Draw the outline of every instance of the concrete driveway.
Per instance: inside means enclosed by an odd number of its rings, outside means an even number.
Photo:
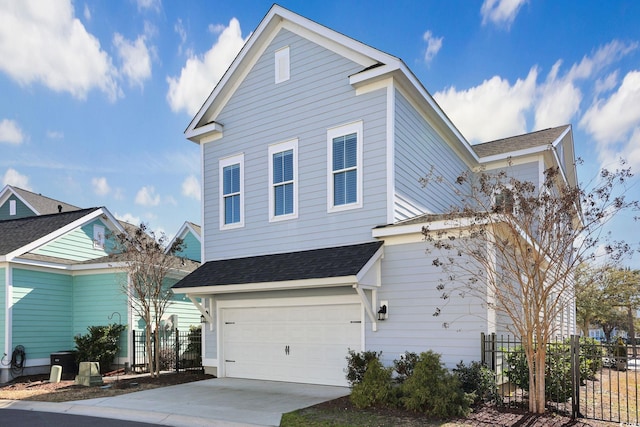
[[[179,426],[278,426],[283,413],[310,406],[350,394],[350,390],[345,387],[326,386],[242,379],[222,378],[201,381],[127,394],[119,396],[62,403],[50,403],[21,401],[1,406],[6,408],[55,412],[103,417],[114,419],[132,420],[160,425]]]

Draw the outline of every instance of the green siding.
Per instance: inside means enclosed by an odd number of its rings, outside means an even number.
[[[12,326],[13,346],[24,345],[28,359],[49,358],[52,352],[73,349],[74,345],[72,330],[73,309],[72,286],[72,278],[68,275],[37,271],[32,271],[15,268],[13,272],[13,322]]]
[[[94,248],[93,235],[93,225],[100,225],[105,227],[105,232],[108,230],[103,222],[99,220],[95,220],[62,236],[55,240],[33,251],[36,254],[57,257],[77,261],[84,261],[93,259],[107,255],[105,249]],[[108,249],[109,245],[106,241],[104,246]]]
[[[98,326],[116,323],[127,324],[127,297],[121,288],[126,282],[126,273],[120,273],[110,272],[103,274],[78,275],[73,278],[73,304],[74,308],[73,335],[86,335],[88,326]],[[127,330],[121,338],[120,351],[120,356],[127,356]]]
[[[189,232],[183,240],[184,242],[184,246],[183,250],[176,254],[179,256],[184,257],[191,260],[199,262],[201,261],[201,243],[192,232]]]
[[[14,219],[32,216],[37,215],[30,208],[14,195],[11,195],[0,207],[0,220]],[[16,203],[16,215],[10,215],[10,201],[15,199]]]

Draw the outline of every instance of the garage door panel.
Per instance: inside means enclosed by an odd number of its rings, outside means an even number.
[[[235,377],[339,385],[346,385],[344,370],[348,348],[359,351],[361,332],[360,315],[361,309],[359,304],[342,304],[340,305],[231,308],[223,309],[223,350],[226,376]]]

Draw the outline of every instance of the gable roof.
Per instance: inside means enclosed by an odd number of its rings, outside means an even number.
[[[529,133],[478,144],[472,146],[473,149],[480,158],[501,155],[517,151],[530,149],[540,147],[546,147],[557,142],[570,126],[564,125],[553,128],[550,128]]]
[[[24,189],[8,185],[6,185],[4,189],[0,192],[0,200],[6,200],[12,193],[17,197],[38,215],[52,214],[62,212],[76,211],[81,209],[79,207],[29,191]]]
[[[174,285],[173,289],[179,289],[199,287],[212,287],[228,285],[239,285],[260,283],[294,281],[351,276],[357,275],[383,245],[384,241],[377,241],[368,243],[295,252],[230,259],[207,262],[192,273]]]
[[[9,220],[0,221],[0,249],[0,255],[6,255],[73,223],[78,220],[100,209],[100,208],[85,209],[54,214],[35,216]]]
[[[308,39],[361,65],[363,70],[347,77],[351,85],[355,88],[393,76],[401,87],[411,92],[411,97],[417,101],[428,116],[434,118],[439,131],[452,141],[452,146],[466,162],[470,162],[479,160],[469,144],[422,84],[401,59],[365,44],[286,9],[278,5],[274,4],[249,38],[184,132],[187,139],[198,143],[205,138],[217,139],[224,132],[224,124],[215,121],[219,113],[280,29],[286,29]]]

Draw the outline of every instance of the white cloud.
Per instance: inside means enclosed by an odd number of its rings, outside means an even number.
[[[138,10],[148,10],[158,12],[161,10],[161,0],[136,0],[137,6],[138,6]]]
[[[442,92],[435,93],[434,97],[439,104],[466,138],[472,142],[486,141],[526,132],[526,113],[532,106],[536,92],[537,68],[533,67],[529,72],[528,76],[523,80],[519,79],[512,85],[506,80],[497,75],[473,88],[458,91],[455,87],[451,87]]]
[[[640,125],[640,82],[640,71],[635,70],[627,73],[618,89],[607,99],[596,99],[584,115],[580,123],[600,144],[607,144],[622,141],[636,127]]]
[[[427,47],[425,52],[424,59],[427,64],[430,63],[442,47],[443,37],[434,37],[431,31],[426,31],[423,36],[423,40],[427,43]]]
[[[119,33],[114,34],[113,43],[116,48],[122,63],[121,70],[122,74],[126,76],[131,86],[135,86],[142,87],[145,80],[151,77],[151,60],[150,51],[146,44],[146,37],[142,35],[138,37],[135,41],[130,41],[126,39]]]
[[[182,195],[192,198],[196,200],[201,200],[201,191],[200,184],[197,178],[193,175],[189,175],[182,183]]]
[[[244,44],[245,40],[242,37],[239,21],[234,17],[219,36],[217,42],[202,56],[191,55],[182,69],[179,77],[167,77],[168,88],[167,101],[174,112],[184,111],[191,115],[195,114],[201,106],[215,85],[220,79]]]
[[[484,26],[489,21],[497,25],[509,28],[513,22],[519,10],[528,0],[484,0],[484,1],[481,7],[482,23]]]
[[[615,88],[618,84],[618,69],[605,77],[596,80],[595,85],[594,91],[596,96],[600,95],[601,93],[609,91]]]
[[[92,184],[95,195],[96,194],[100,196],[104,196],[108,194],[111,190],[106,178],[104,177],[98,177],[92,179]]]
[[[22,0],[18,2],[0,2],[0,57],[5,59],[0,62],[0,69],[21,85],[40,83],[56,92],[67,92],[77,99],[85,99],[89,90],[98,89],[108,95],[112,101],[122,94],[116,81],[117,70],[113,67],[109,55],[101,49],[99,40],[87,31],[81,22],[74,15],[73,5],[70,0],[62,0],[54,2],[31,0]]]
[[[91,14],[91,10],[90,10],[88,5],[86,4],[85,3],[83,11],[83,15],[86,21],[91,21],[92,16]]]
[[[160,204],[160,196],[155,193],[155,188],[152,186],[143,186],[138,192],[135,199],[135,203],[139,205],[146,206],[156,206]]]
[[[49,139],[60,139],[64,138],[64,133],[60,131],[47,130],[46,134]]]
[[[26,137],[19,126],[16,121],[7,119],[0,120],[0,143],[6,143],[18,145],[22,143]]]
[[[544,129],[561,125],[568,124],[578,111],[582,100],[582,91],[574,84],[574,79],[570,73],[562,77],[558,77],[559,69],[561,65],[562,61],[557,61],[552,68],[545,81],[538,89],[538,98],[535,104],[534,125],[534,130]]]
[[[16,169],[9,168],[5,173],[2,180],[3,185],[10,185],[15,186],[29,191],[33,191],[29,183],[29,178],[25,175],[20,174]]]
[[[116,212],[114,214],[117,219],[133,225],[135,226],[139,226],[142,222],[141,218],[130,213],[120,214]]]
[[[212,34],[220,34],[226,27],[222,24],[209,24],[208,27],[208,31]]]

